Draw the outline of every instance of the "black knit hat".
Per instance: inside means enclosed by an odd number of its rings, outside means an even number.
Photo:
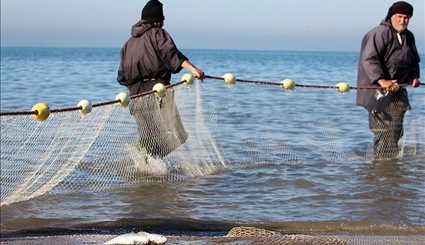
[[[156,0],[151,0],[147,2],[142,11],[142,12],[141,16],[142,20],[145,20],[149,22],[160,22],[164,20],[163,9],[163,5],[160,1]]]
[[[406,2],[402,1],[398,1],[398,2],[393,3],[393,5],[389,8],[386,20],[388,20],[395,14],[404,14],[411,17],[413,14],[413,6],[410,4]]]

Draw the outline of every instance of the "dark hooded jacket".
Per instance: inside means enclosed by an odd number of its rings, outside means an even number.
[[[131,95],[137,94],[146,91],[151,90],[155,82],[151,80],[159,79],[166,85],[170,84],[171,73],[177,73],[182,69],[181,65],[187,59],[177,48],[170,35],[163,29],[159,25],[144,23],[141,20],[132,27],[131,36],[121,49],[121,61],[119,66],[117,79],[120,84],[128,87]]]
[[[367,87],[373,85],[378,85],[378,79],[396,80],[400,84],[410,84],[414,78],[420,78],[420,72],[419,65],[420,59],[416,48],[414,35],[408,30],[406,30],[400,34],[402,38],[402,44],[399,43],[396,30],[394,29],[389,21],[384,21],[379,25],[366,34],[362,42],[360,58],[358,66],[358,74],[357,85],[360,87]],[[406,89],[401,89],[395,93],[390,93],[386,96],[379,96],[379,90],[359,89],[357,92],[357,104],[363,106],[369,111],[380,111],[392,101],[397,100],[401,102],[408,110],[410,107]],[[380,94],[386,94],[382,90]]]

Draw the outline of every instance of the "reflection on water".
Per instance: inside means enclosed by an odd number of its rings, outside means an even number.
[[[389,160],[385,161],[374,161],[363,167],[361,174],[361,184],[365,190],[362,198],[369,200],[365,208],[365,213],[367,218],[373,220],[385,220],[391,223],[407,223],[412,222],[420,224],[425,221],[425,204],[421,204],[417,207],[411,205],[414,200],[422,199],[419,196],[424,194],[416,188],[424,187],[424,177],[423,173],[414,171],[421,167],[416,165],[420,162],[405,162],[398,160]],[[405,218],[410,216],[412,220]]]
[[[157,184],[154,183],[150,184],[144,184],[132,189],[125,193],[120,193],[120,198],[121,202],[126,203],[127,218],[133,217],[142,218],[150,218],[173,217],[177,218],[189,216],[190,210],[186,209],[187,204],[184,198],[180,196],[176,186],[165,184]],[[150,212],[146,212],[146,210],[150,210]]]

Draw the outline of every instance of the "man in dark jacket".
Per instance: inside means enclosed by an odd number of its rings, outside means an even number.
[[[374,151],[376,159],[392,159],[398,156],[399,151],[398,146],[398,142],[403,134],[403,121],[405,112],[410,109],[408,95],[405,86],[410,85],[417,88],[420,84],[420,72],[419,65],[420,59],[416,48],[414,35],[407,29],[410,19],[413,14],[413,6],[406,2],[400,1],[395,3],[389,8],[387,16],[383,22],[365,35],[362,42],[360,58],[358,69],[358,87],[370,87],[377,84],[381,89],[359,89],[357,93],[357,104],[366,108],[369,113],[369,126],[374,135]]]
[[[160,82],[166,85],[170,85],[171,74],[180,72],[182,68],[189,70],[196,78],[203,79],[204,75],[203,71],[198,68],[189,61],[177,48],[170,35],[162,28],[164,19],[162,3],[157,0],[151,0],[147,2],[142,11],[141,18],[132,28],[131,36],[121,49],[121,61],[119,66],[117,79],[120,84],[129,87],[130,96],[152,90],[153,86]],[[131,100],[130,105],[130,112],[136,119],[140,136],[140,140],[138,148],[151,156],[162,158],[186,141],[187,136],[174,102],[174,91],[168,88],[165,97],[161,98],[157,98],[154,96],[144,96]]]
[[[170,35],[162,28],[164,19],[162,3],[157,0],[150,0],[145,6],[142,11],[141,20],[133,25],[130,38],[121,49],[121,62],[119,67],[117,80],[121,84],[129,87],[130,95],[132,95],[151,90],[154,84],[154,81],[149,82],[148,80],[161,80],[166,85],[170,84],[171,74],[180,72],[183,67],[192,72],[196,78],[203,79],[204,73],[190,62],[177,48]]]

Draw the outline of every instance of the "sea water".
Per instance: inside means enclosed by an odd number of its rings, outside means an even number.
[[[110,221],[117,226],[123,225],[118,220],[127,220],[129,224],[151,219],[174,221],[184,227],[184,220],[197,220],[201,222],[288,222],[330,222],[400,225],[425,225],[425,162],[422,154],[398,160],[378,163],[369,161],[365,157],[372,140],[368,127],[367,111],[355,105],[355,91],[342,95],[333,90],[301,88],[288,92],[273,86],[241,84],[231,87],[225,86],[222,81],[206,80],[201,84],[205,113],[211,120],[207,123],[225,158],[228,168],[214,174],[175,183],[148,183],[125,190],[116,189],[97,193],[75,193],[60,195],[47,195],[1,208],[1,232],[44,227],[68,227],[105,221]],[[116,82],[116,73],[119,62],[119,48],[1,48],[1,111],[29,111],[34,103],[42,101],[55,108],[76,105],[82,98],[95,102],[112,100],[118,92],[127,90]],[[183,50],[193,63],[202,68],[206,74],[219,76],[228,72],[236,74],[238,78],[279,82],[287,78],[303,84],[334,85],[340,81],[346,81],[355,87],[358,53],[342,52],[245,51],[235,50]],[[406,117],[405,134],[418,138],[411,147],[424,151],[425,88],[409,89],[412,109]],[[177,82],[184,72],[172,77]],[[250,162],[251,155],[256,155],[257,162]]]

